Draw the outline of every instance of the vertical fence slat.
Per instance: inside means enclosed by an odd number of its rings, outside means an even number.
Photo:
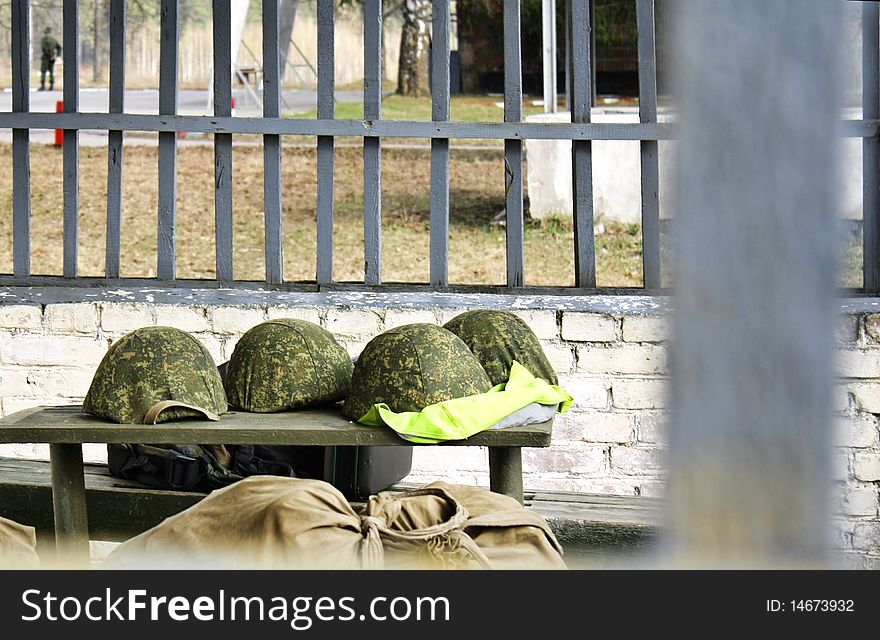
[[[430,282],[433,287],[448,285],[449,192],[449,139],[431,139],[431,191],[430,214]],[[450,25],[450,6],[446,0],[434,0],[432,7],[432,21],[433,25],[431,79],[432,109],[432,120],[437,121],[448,121],[450,117],[450,50],[451,46]]]
[[[522,140],[516,139],[507,139],[504,143],[504,169],[506,204],[507,276],[507,287],[524,287],[524,230]],[[519,122],[522,117],[521,30],[521,13],[520,0],[505,0],[503,12],[504,34],[504,122]]]
[[[643,140],[640,145],[643,263],[644,289],[656,289],[661,287],[661,259],[659,193],[659,175],[658,142],[653,140]],[[637,13],[639,72],[639,110],[641,122],[657,122],[657,98],[654,0],[637,0]]]
[[[862,144],[863,162],[863,285],[865,293],[880,293],[880,143],[876,136],[863,138]],[[880,10],[876,2],[862,2],[862,107],[864,120],[875,120],[880,118],[880,21]]]
[[[381,143],[379,138],[367,137],[364,141],[364,239],[365,283],[369,285],[377,285],[381,283],[381,262],[382,240],[381,217]],[[381,0],[364,0],[364,118],[368,121],[378,120],[381,116],[382,88],[382,24],[383,20]]]
[[[22,278],[30,276],[30,162],[29,129],[13,129],[13,272],[16,277]],[[29,112],[29,98],[30,60],[27,54],[30,50],[29,0],[12,0],[12,55],[13,103],[12,107],[14,112]]]
[[[316,280],[319,285],[332,283],[333,279],[333,259],[334,193],[334,174],[335,142],[333,136],[318,136],[317,145],[317,265]],[[334,95],[335,85],[335,0],[318,0],[317,12],[318,28],[318,60],[317,64],[318,80],[317,115],[318,119],[331,119],[335,117]]]
[[[264,212],[265,234],[266,278],[268,284],[280,284],[283,279],[282,216],[281,197],[281,139],[279,135],[264,135],[263,141],[264,151]],[[280,99],[281,95],[279,45],[279,0],[264,0],[263,5],[263,116],[269,118],[276,118],[280,116]]]
[[[575,283],[577,287],[592,288],[596,286],[592,171],[592,150],[590,141],[573,141],[572,148],[573,193],[575,248]],[[589,9],[586,2],[569,0],[570,19],[569,26],[569,49],[571,58],[570,81],[570,109],[573,123],[589,123],[591,118],[592,86],[591,74]]]
[[[231,283],[234,277],[233,270],[232,155],[232,134],[218,134],[214,136],[215,182],[215,222],[216,266],[217,280],[222,283]],[[231,86],[232,73],[231,46],[231,0],[214,0],[212,13],[214,58],[214,116],[225,117],[231,116],[232,91]]]
[[[109,131],[108,136],[107,218],[105,266],[105,275],[109,278],[118,278],[120,274],[120,252],[122,200],[123,154],[123,131]],[[109,10],[110,60],[109,113],[124,113],[126,2],[111,2]]]
[[[63,275],[67,278],[77,278],[78,250],[79,170],[79,130],[64,130],[63,149],[63,226],[64,232]],[[64,78],[63,95],[65,113],[77,113],[79,105],[79,35],[78,0],[64,0],[63,7],[63,63],[63,74]]]
[[[176,278],[176,251],[177,141],[175,132],[159,132],[159,157],[158,226],[157,245],[158,252],[157,275],[160,280],[172,280]],[[179,21],[178,8],[178,0],[161,0],[160,67],[159,110],[160,115],[172,115],[176,113],[178,98]]]

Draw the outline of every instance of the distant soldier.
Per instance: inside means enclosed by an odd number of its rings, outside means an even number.
[[[45,78],[47,71],[49,75],[49,90],[54,90],[54,66],[56,58],[61,54],[62,47],[58,42],[51,34],[52,30],[50,26],[45,28],[44,35],[41,39],[41,49],[40,86],[39,91],[45,90]]]

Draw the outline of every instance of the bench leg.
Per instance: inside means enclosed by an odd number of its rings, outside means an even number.
[[[489,447],[490,491],[510,496],[523,503],[523,490],[522,467],[521,447]]]
[[[89,542],[82,451],[81,444],[51,444],[50,454],[52,473],[52,488],[57,552],[60,564],[87,565],[89,560]]]

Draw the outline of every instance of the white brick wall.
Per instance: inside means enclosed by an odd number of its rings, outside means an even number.
[[[214,307],[209,310],[213,332],[223,334],[241,334],[266,320],[266,310],[262,308],[225,306],[223,307]]]
[[[44,314],[44,320],[47,330],[53,333],[84,333],[93,334],[97,333],[98,323],[97,308],[92,304],[50,304],[45,307]]]
[[[660,374],[666,372],[666,348],[654,345],[627,345],[603,347],[588,345],[577,346],[577,370],[584,373],[619,374]]]
[[[17,329],[34,330],[35,327],[41,327],[43,312],[40,306],[32,305],[0,305],[0,329]]]
[[[360,310],[338,309],[334,308],[328,311],[326,323],[326,328],[333,333],[344,338],[374,336],[382,331],[382,320],[379,314],[372,310]]]
[[[174,305],[157,305],[155,308],[155,321],[157,326],[168,326],[192,333],[200,333],[210,331],[210,324],[207,315],[207,309],[203,307],[189,307]]]
[[[571,341],[594,342],[615,342],[617,338],[617,323],[615,319],[609,316],[590,313],[572,312],[563,313],[562,327],[562,339]]]
[[[659,342],[667,340],[671,337],[671,327],[668,319],[664,317],[650,316],[628,316],[623,319],[623,339],[627,342]]]
[[[665,448],[669,423],[667,352],[670,325],[667,316],[620,313],[594,313],[538,309],[514,311],[534,330],[560,378],[560,384],[576,398],[572,411],[556,419],[551,448],[524,450],[524,486],[533,490],[597,492],[627,495],[662,496],[665,490]],[[242,333],[268,318],[295,317],[318,323],[333,332],[353,356],[373,337],[387,328],[415,322],[445,323],[465,308],[418,309],[324,307],[282,304],[260,306],[113,302],[58,304],[4,304],[0,298],[0,416],[39,404],[67,404],[81,401],[95,368],[111,343],[129,331],[147,325],[170,325],[193,333],[219,363],[228,359]],[[835,391],[835,409],[833,475],[837,481],[840,540],[848,563],[880,564],[880,314],[842,316],[838,329],[840,386]],[[414,449],[413,472],[406,481],[423,482],[439,479],[488,486],[486,449],[474,447],[423,447]],[[46,457],[45,445],[0,445],[0,455]],[[89,445],[85,455],[92,461],[105,460],[105,447]]]

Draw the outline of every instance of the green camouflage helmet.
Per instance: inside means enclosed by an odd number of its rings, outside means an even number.
[[[96,372],[82,407],[82,411],[120,423],[152,424],[192,417],[215,420],[227,410],[227,402],[221,379],[211,355],[201,343],[188,333],[171,327],[145,327],[129,333],[113,344],[105,355]]]
[[[350,385],[353,366],[351,358],[330,332],[308,321],[293,319],[276,319],[257,325],[245,333],[237,344],[228,364],[225,380],[225,386],[230,404],[246,411],[263,413],[274,412],[339,401],[345,397]]]
[[[439,326],[430,324],[411,324],[391,329],[376,337],[367,344],[355,365],[350,394],[345,403],[343,414],[354,420],[360,420],[375,403],[385,403],[394,412],[420,411],[426,406],[454,398],[484,393],[491,388],[488,378],[473,355],[459,338]]]
[[[510,312],[495,310],[475,310],[460,314],[443,326],[462,339],[482,365],[493,385],[506,383],[510,374],[511,363],[515,360],[526,368],[530,373],[554,385],[558,383],[557,377],[534,333],[522,319]]]

